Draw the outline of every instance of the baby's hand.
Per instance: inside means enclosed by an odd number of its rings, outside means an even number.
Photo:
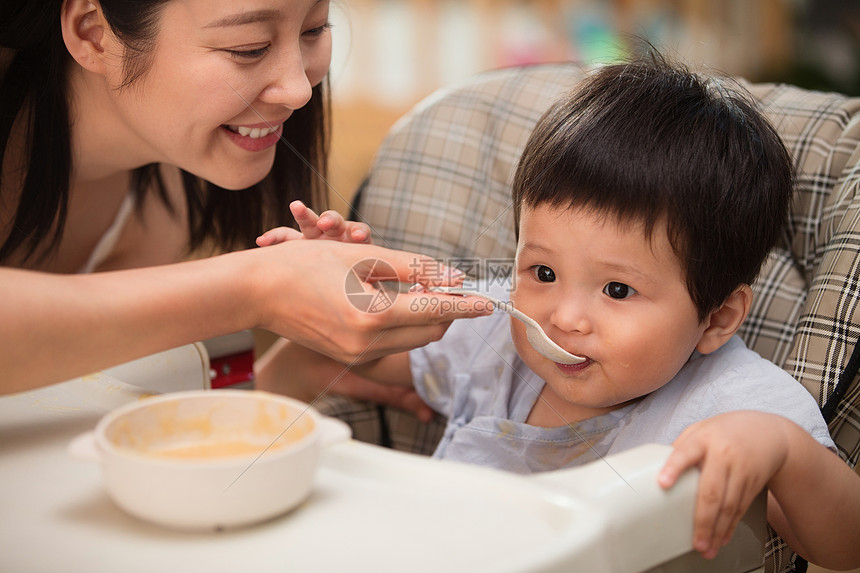
[[[256,239],[257,246],[268,246],[292,240],[303,239],[324,239],[363,244],[369,244],[371,240],[370,228],[365,224],[357,222],[347,221],[338,213],[332,210],[326,211],[319,215],[299,201],[295,201],[290,204],[290,209],[299,226],[300,230],[284,227],[273,228]]]
[[[673,444],[674,450],[658,476],[658,483],[664,489],[671,487],[686,469],[697,466],[701,469],[694,519],[694,549],[709,559],[715,557],[719,549],[730,541],[735,528],[757,495],[763,490],[785,461],[788,445],[778,416],[760,412],[740,411],[718,415],[688,427]]]

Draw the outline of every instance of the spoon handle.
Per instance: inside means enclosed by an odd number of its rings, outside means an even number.
[[[429,291],[445,294],[459,294],[469,296],[477,296],[485,299],[493,303],[497,309],[507,313],[528,325],[533,326],[538,326],[537,322],[514,307],[510,301],[504,301],[478,291],[456,287],[431,287]]]
[[[565,364],[576,364],[584,362],[586,358],[569,353],[547,336],[537,321],[515,308],[511,302],[504,302],[493,297],[477,291],[455,287],[431,287],[429,291],[446,294],[457,294],[481,297],[491,302],[500,310],[504,311],[525,324],[527,337],[531,345],[542,355],[557,362]]]

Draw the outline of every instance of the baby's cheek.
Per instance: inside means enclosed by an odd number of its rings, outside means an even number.
[[[655,365],[659,365],[662,359],[667,353],[667,347],[672,346],[672,340],[658,329],[654,329],[647,321],[637,319],[635,320],[616,320],[610,327],[602,327],[599,332],[599,353],[602,362],[611,362],[615,368],[626,370],[641,370],[641,374],[645,375]]]
[[[531,359],[536,352],[528,341],[524,325],[519,321],[509,317],[510,323],[511,335],[515,349],[518,355],[532,368]]]
[[[612,366],[617,369],[625,371],[632,369],[635,364],[638,364],[636,356],[626,349],[627,345],[621,343],[613,336],[601,338],[601,356],[611,358]],[[635,351],[635,345],[633,348]]]

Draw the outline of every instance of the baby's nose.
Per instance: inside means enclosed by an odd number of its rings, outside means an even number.
[[[573,332],[588,333],[592,331],[592,326],[588,310],[588,305],[579,297],[571,296],[567,296],[560,300],[556,304],[551,318],[553,326],[563,332]]]

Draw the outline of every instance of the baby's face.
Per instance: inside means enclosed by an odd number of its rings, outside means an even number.
[[[520,356],[547,384],[543,394],[564,419],[559,425],[593,416],[617,408],[666,384],[686,362],[702,336],[707,323],[700,323],[696,309],[687,290],[681,266],[669,243],[665,223],[656,226],[650,242],[639,224],[618,224],[611,218],[601,219],[584,210],[540,206],[534,209],[524,208],[521,213],[516,265],[516,289],[512,296],[515,306],[539,322],[551,339],[570,352],[588,358],[583,364],[560,365],[538,354],[528,343],[523,325],[518,320],[511,320],[513,339]]]

